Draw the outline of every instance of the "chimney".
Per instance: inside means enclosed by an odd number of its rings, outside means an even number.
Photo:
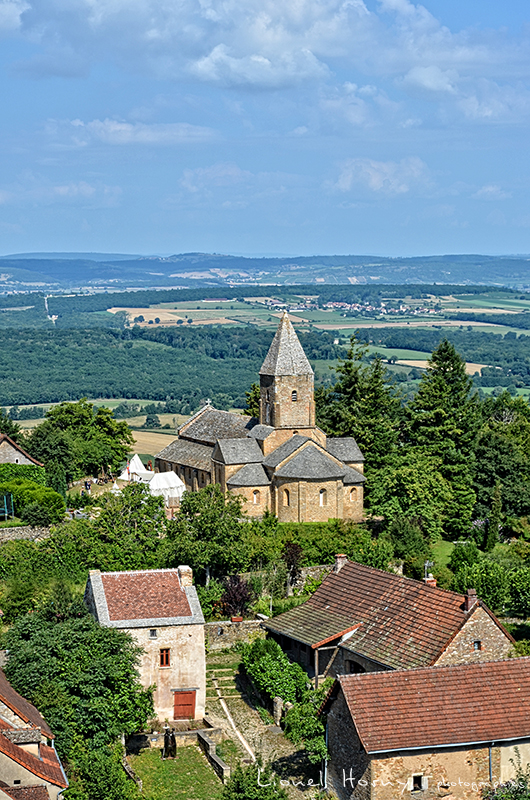
[[[423,580],[424,584],[428,586],[435,587],[437,586],[437,582],[432,573],[428,573],[428,574]]]
[[[333,569],[333,573],[338,573],[347,562],[348,558],[346,554],[336,554],[335,557],[335,561]]]
[[[467,591],[465,598],[465,612],[469,612],[477,602],[478,598],[477,597],[476,590],[470,587]]]
[[[189,566],[185,565],[178,566],[178,571],[180,582],[182,587],[188,587],[193,585],[193,574],[192,570]]]

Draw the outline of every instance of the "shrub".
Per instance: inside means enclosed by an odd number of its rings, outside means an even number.
[[[0,464],[0,484],[16,479],[21,479],[30,481],[33,483],[44,486],[46,485],[46,473],[44,468],[36,465],[14,464]]]
[[[225,590],[221,598],[221,603],[224,613],[228,616],[243,616],[251,603],[252,593],[249,583],[238,575],[233,575],[225,581]]]
[[[208,587],[197,586],[197,592],[199,600],[204,616],[207,621],[214,619],[219,619],[221,616],[222,608],[221,599],[225,590],[223,583],[215,579],[211,579]]]
[[[510,574],[510,598],[509,605],[510,611],[514,616],[526,619],[530,616],[530,568],[526,567],[518,570]]]
[[[304,695],[308,681],[307,676],[299,664],[290,662],[277,643],[272,639],[264,640],[258,639],[254,643],[244,646],[242,657],[243,664],[248,674],[256,684],[259,690],[265,694],[270,700],[277,696],[288,702],[294,703]]]
[[[32,527],[46,527],[50,525],[51,519],[48,509],[37,502],[32,502],[25,506],[20,512],[20,518],[24,522]]]

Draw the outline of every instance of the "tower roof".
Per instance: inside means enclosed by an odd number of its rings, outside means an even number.
[[[312,368],[304,352],[287,312],[284,312],[279,325],[266,357],[260,370],[260,375],[271,375],[276,376],[283,375],[288,376],[313,374]]]

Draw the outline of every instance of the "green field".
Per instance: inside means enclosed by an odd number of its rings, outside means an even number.
[[[208,763],[203,753],[195,746],[177,747],[177,754],[175,760],[162,760],[159,749],[151,749],[142,751],[140,755],[128,757],[131,766],[143,783],[142,797],[148,800],[220,800],[222,792],[222,783]]]

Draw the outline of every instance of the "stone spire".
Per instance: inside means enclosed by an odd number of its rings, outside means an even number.
[[[287,312],[284,312],[277,330],[266,357],[260,370],[260,375],[279,376],[290,376],[313,375],[313,371],[301,345]]]

